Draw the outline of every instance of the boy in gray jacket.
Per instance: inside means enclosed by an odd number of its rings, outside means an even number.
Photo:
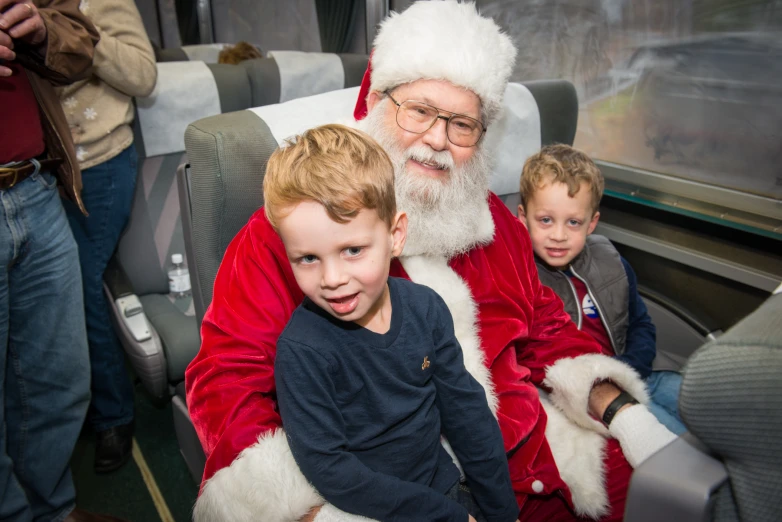
[[[686,431],[678,415],[678,397],[682,375],[672,371],[652,371],[652,363],[656,355],[656,336],[655,327],[638,292],[636,276],[629,264],[605,237],[592,234],[599,220],[599,203],[603,193],[604,181],[599,169],[587,155],[567,145],[557,144],[545,147],[526,161],[520,183],[522,202],[518,208],[518,216],[530,234],[541,282],[554,290],[564,302],[565,309],[579,328],[591,334],[600,344],[607,355],[615,356],[635,369],[646,381],[651,401],[648,407],[661,423],[678,435]]]

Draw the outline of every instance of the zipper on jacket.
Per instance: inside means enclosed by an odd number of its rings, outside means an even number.
[[[601,321],[607,333],[611,343],[611,345],[615,353],[619,354],[616,348],[616,344],[611,331],[606,321],[605,316],[598,302],[593,294],[591,289],[587,282],[579,275],[575,271],[571,265],[569,268],[576,278],[578,278],[585,286],[594,306],[596,307],[600,316]],[[578,316],[581,318],[581,315]]]
[[[519,442],[510,450],[506,453],[506,457],[508,461],[512,458],[515,453],[527,442],[528,442],[531,436],[531,432]]]
[[[577,291],[574,285],[570,280],[567,274],[562,274],[565,278],[573,293],[575,302],[577,307],[577,316],[578,318],[577,327],[580,331],[582,327],[582,319],[583,313],[580,301],[578,297]]]
[[[73,158],[69,157],[67,150],[62,138],[50,116],[46,110],[44,105],[41,101],[40,93],[38,91],[37,87],[28,74],[28,80],[38,103],[39,112],[43,114],[46,119],[50,129],[52,130],[60,146],[60,151],[63,155],[63,161],[69,164],[71,171],[71,187],[76,201],[75,202],[83,215],[87,215],[86,209],[81,199],[80,193],[76,190]],[[43,81],[48,81],[44,79]]]

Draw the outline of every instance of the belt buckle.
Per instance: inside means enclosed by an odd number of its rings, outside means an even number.
[[[20,169],[16,168],[0,167],[0,178],[7,178],[13,174],[13,179],[10,184],[5,188],[11,188],[17,184],[19,171]]]

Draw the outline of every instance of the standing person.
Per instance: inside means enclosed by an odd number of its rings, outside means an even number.
[[[364,133],[339,125],[328,125],[306,131],[270,157],[264,179],[265,214],[282,238],[295,279],[307,299],[297,308],[277,341],[275,376],[280,413],[297,465],[328,502],[344,511],[385,521],[513,522],[518,512],[499,428],[488,406],[482,386],[466,371],[450,313],[441,298],[431,289],[400,278],[389,277],[390,260],[403,252],[408,217],[396,211],[393,166],[382,148]],[[460,484],[460,471],[440,442],[442,430],[466,475],[467,484]]]
[[[631,366],[646,382],[650,396],[649,409],[659,421],[675,434],[682,434],[687,430],[678,416],[678,400],[682,377],[675,371],[652,371],[652,364],[656,356],[656,329],[638,292],[636,274],[607,238],[592,234],[599,220],[599,204],[603,193],[604,181],[600,170],[587,155],[567,145],[557,144],[545,147],[525,162],[520,183],[522,202],[518,208],[518,217],[529,231],[541,282],[554,290],[563,301],[566,311],[579,328],[593,336],[599,343],[606,355],[614,356]]]
[[[88,74],[99,33],[78,10],[78,0],[0,0],[0,107],[3,113],[0,128],[0,284],[0,520],[18,522],[64,520],[117,520],[93,515],[75,508],[75,493],[69,463],[89,405],[89,364],[77,246],[69,228],[57,186],[82,209],[80,172],[67,123],[53,87],[80,79]]]
[[[134,404],[133,388],[124,365],[124,352],[112,327],[109,306],[103,290],[103,275],[129,217],[133,199],[137,173],[137,158],[131,126],[134,114],[132,97],[149,95],[155,87],[157,75],[154,53],[133,0],[91,0],[80,4],[81,13],[88,17],[99,31],[100,39],[95,50],[91,77],[58,90],[75,145],[83,180],[82,199],[89,215],[84,215],[74,203],[65,202],[69,222],[79,248],[91,369],[91,401],[87,420],[96,433],[94,470],[99,474],[119,469],[130,458],[132,447]]]
[[[383,146],[395,167],[396,206],[409,217],[407,241],[401,256],[392,261],[389,274],[429,286],[440,295],[451,313],[467,370],[483,386],[502,433],[521,521],[573,521],[583,517],[621,521],[632,467],[676,438],[646,410],[647,395],[643,381],[625,364],[601,353],[600,345],[573,324],[555,293],[539,282],[528,232],[497,196],[489,191],[490,164],[482,137],[498,118],[516,54],[512,42],[492,20],[480,16],[474,4],[451,1],[422,1],[386,19],[380,27],[355,112],[360,127]],[[329,518],[319,510],[324,501],[297,468],[279,418],[273,369],[277,338],[304,296],[297,285],[280,239],[260,209],[230,243],[216,276],[212,301],[202,323],[202,349],[186,370],[188,408],[207,455],[204,482],[193,513],[196,521],[231,520],[345,520],[346,514]]]

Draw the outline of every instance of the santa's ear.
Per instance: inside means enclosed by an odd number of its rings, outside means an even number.
[[[367,102],[368,112],[371,112],[377,104],[383,99],[383,95],[377,91],[371,91],[367,98]]]
[[[519,204],[517,210],[517,216],[520,222],[526,227],[527,227],[527,221],[526,214],[524,208],[522,204]]]

